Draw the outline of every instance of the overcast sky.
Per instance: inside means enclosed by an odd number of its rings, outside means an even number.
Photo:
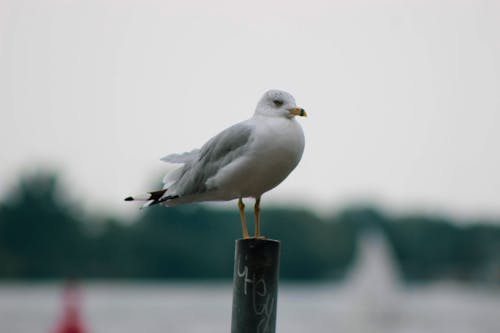
[[[260,96],[271,87],[286,90],[294,95],[298,104],[307,110],[309,117],[299,119],[306,134],[306,149],[301,163],[286,181],[263,198],[263,206],[274,203],[316,207],[326,211],[350,202],[371,201],[396,210],[429,210],[461,215],[500,216],[500,1],[314,1],[143,1],[0,0],[0,195],[5,195],[20,173],[44,166],[62,171],[65,183],[88,209],[131,213],[137,210],[121,201],[125,196],[150,190],[166,168],[159,159],[166,154],[194,149],[227,126],[250,117]]]

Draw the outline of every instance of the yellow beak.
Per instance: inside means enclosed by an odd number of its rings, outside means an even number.
[[[307,117],[307,114],[304,109],[297,107],[293,108],[288,109],[288,110],[292,115],[299,116]]]

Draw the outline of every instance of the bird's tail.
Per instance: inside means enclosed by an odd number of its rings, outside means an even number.
[[[140,208],[143,208],[158,204],[159,204],[168,200],[177,198],[178,196],[175,195],[165,196],[164,195],[168,189],[163,189],[161,190],[160,190],[149,192],[145,194],[134,196],[130,196],[124,199],[126,201],[145,201],[144,205]]]

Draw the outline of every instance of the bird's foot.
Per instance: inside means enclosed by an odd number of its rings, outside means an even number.
[[[255,235],[248,238],[255,239],[260,239],[265,240],[269,238],[266,236],[261,235],[257,236],[256,237]]]

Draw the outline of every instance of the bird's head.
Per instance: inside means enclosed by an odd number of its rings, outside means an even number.
[[[301,108],[297,106],[294,97],[290,94],[284,91],[276,90],[268,90],[262,97],[258,103],[256,109],[255,113],[261,115],[273,117],[281,117],[292,118],[296,116],[307,116],[306,112]]]

